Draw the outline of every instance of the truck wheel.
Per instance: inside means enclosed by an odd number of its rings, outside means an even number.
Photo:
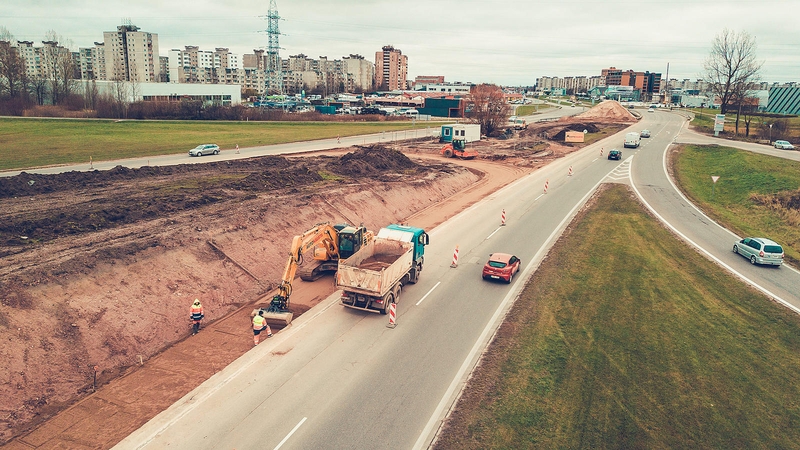
[[[388,294],[384,301],[383,309],[380,310],[380,314],[385,315],[388,313],[389,309],[389,305],[395,301],[393,293],[389,293],[391,294]]]
[[[411,270],[411,271],[409,275],[409,284],[416,284],[418,280],[419,276],[419,270],[418,266]]]
[[[447,149],[446,151],[445,149],[444,155],[445,157],[450,158],[453,156],[453,150]]]

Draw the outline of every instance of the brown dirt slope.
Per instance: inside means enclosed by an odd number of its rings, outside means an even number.
[[[151,167],[47,176],[27,174],[0,180],[0,296],[0,355],[5,363],[0,375],[0,442],[25,432],[63,410],[56,418],[11,443],[22,447],[107,448],[251,347],[249,329],[249,310],[278,283],[291,237],[322,221],[361,223],[374,230],[390,222],[404,222],[430,229],[509,182],[577,148],[522,135],[512,140],[475,142],[481,158],[454,164],[438,155],[441,144],[420,141],[402,147],[406,155],[387,147],[356,148],[349,153],[326,152],[303,157],[273,157],[173,167]],[[322,281],[301,284],[292,295],[292,311],[299,315],[333,291],[333,285]],[[193,298],[202,299],[206,311],[205,332],[189,340],[188,308]],[[96,372],[98,386],[117,381],[89,396]]]
[[[245,304],[251,304],[278,282],[291,237],[321,221],[363,223],[371,229],[400,220],[475,183],[480,177],[467,169],[446,164],[419,165],[395,150],[383,148],[361,148],[343,157],[323,156],[308,158],[265,157],[226,163],[135,169],[42,176],[26,174],[2,180],[0,239],[0,352],[5,365],[0,375],[0,439],[5,439],[59,410],[91,390],[96,365],[101,385],[189,335],[188,308],[193,298],[202,299],[208,322],[224,317]]]

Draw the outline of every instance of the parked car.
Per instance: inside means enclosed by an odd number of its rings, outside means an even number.
[[[649,138],[650,136],[650,131],[646,129],[645,129],[640,132],[640,137],[645,138]]]
[[[751,264],[756,264],[775,265],[779,266],[783,263],[784,252],[781,246],[777,243],[767,238],[753,237],[749,237],[736,242],[733,247],[733,252],[741,255],[750,260]]]
[[[789,142],[785,140],[776,140],[773,145],[777,149],[793,150],[795,147]]]
[[[620,160],[622,156],[622,151],[621,151],[617,149],[613,149],[609,151],[608,156],[608,160]]]
[[[519,271],[521,262],[517,256],[505,253],[493,253],[489,255],[489,261],[483,266],[482,277],[484,280],[488,279],[503,280],[510,284],[514,275]]]
[[[215,154],[213,155],[219,154],[220,150],[218,145],[214,144],[202,144],[188,151],[189,156],[199,156],[208,155]]]

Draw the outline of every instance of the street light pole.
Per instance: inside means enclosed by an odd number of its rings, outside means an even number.
[[[771,132],[773,124],[771,122],[769,125],[769,140],[770,144],[772,143],[771,138]]]

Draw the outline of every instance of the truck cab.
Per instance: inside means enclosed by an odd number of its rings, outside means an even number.
[[[407,226],[396,224],[391,224],[379,230],[377,237],[413,243],[414,245],[414,261],[421,266],[424,261],[424,246],[429,244],[429,235],[421,228]]]

